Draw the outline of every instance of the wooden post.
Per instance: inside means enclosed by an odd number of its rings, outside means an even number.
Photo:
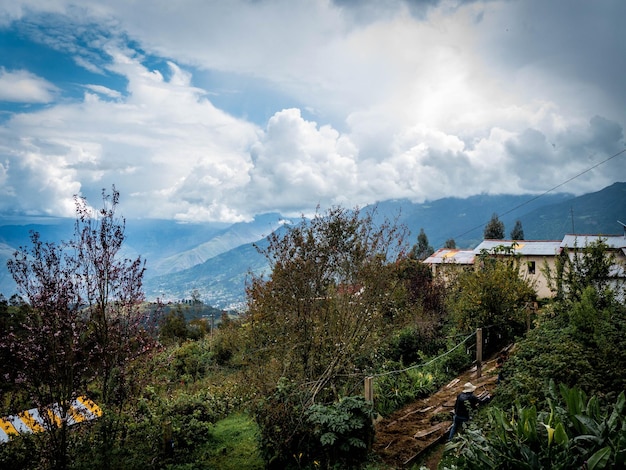
[[[476,330],[476,352],[477,372],[477,376],[479,379],[482,375],[482,367],[483,345],[483,332],[481,327]]]
[[[373,388],[373,377],[369,376],[371,377],[366,377],[364,381],[364,393],[365,399],[373,404],[374,399]]]

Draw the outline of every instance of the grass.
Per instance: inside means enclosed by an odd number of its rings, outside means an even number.
[[[218,468],[224,470],[260,470],[264,468],[264,463],[260,456],[258,449],[258,427],[249,415],[242,413],[230,415],[230,416],[216,423],[212,431],[212,442],[207,461],[211,468]]]

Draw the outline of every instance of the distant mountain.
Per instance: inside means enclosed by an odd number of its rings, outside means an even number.
[[[505,224],[505,233],[507,238],[517,219],[522,222],[526,239],[561,239],[566,233],[571,233],[566,222],[571,222],[571,208],[573,208],[575,226],[580,227],[577,233],[608,234],[618,232],[620,228],[616,221],[626,219],[626,183],[617,183],[598,192],[579,197],[563,194],[536,196],[502,196],[480,195],[465,199],[447,198],[417,205],[406,200],[381,202],[364,210],[376,208],[377,220],[397,218],[398,223],[404,224],[411,233],[409,243],[414,244],[420,228],[424,228],[431,244],[436,248],[441,248],[447,239],[454,238],[458,247],[473,248],[482,241],[484,226],[494,213],[506,214],[500,218]],[[169,298],[188,297],[194,289],[215,304],[230,307],[241,305],[244,299],[245,280],[250,272],[259,274],[267,271],[266,260],[249,244],[236,248],[193,268],[179,272],[174,275],[151,278],[146,283],[146,292],[153,297]],[[259,245],[265,246],[262,240]]]
[[[253,243],[266,247],[264,238],[274,230],[280,229],[283,218],[278,214],[267,214],[256,217],[252,222],[229,225],[223,224],[185,224],[162,220],[128,220],[126,226],[125,256],[140,256],[148,261],[144,287],[148,299],[176,300],[190,297],[195,289],[207,303],[220,308],[231,308],[241,305],[245,296],[245,285],[250,273],[261,274],[268,270],[266,259],[254,248]],[[459,248],[473,248],[482,241],[484,226],[495,212],[504,223],[507,238],[517,219],[522,222],[526,240],[561,239],[566,233],[605,234],[622,233],[618,221],[626,222],[626,183],[616,183],[600,191],[576,197],[566,194],[548,194],[540,196],[480,195],[464,199],[448,198],[416,204],[406,200],[383,201],[376,204],[376,220],[389,219],[405,225],[410,232],[408,244],[414,244],[422,227],[434,249],[444,246],[445,240],[454,239]],[[71,238],[74,220],[45,218],[31,219],[0,218],[0,268],[6,266],[6,261],[19,246],[29,245],[28,230],[38,231],[45,242]],[[7,297],[14,293],[15,286],[5,267],[0,270],[0,291]]]
[[[623,233],[622,228],[616,221],[626,222],[626,183],[616,183],[600,191],[584,195],[537,209],[527,213],[520,217],[523,226],[526,240],[561,240],[565,234],[618,235]]]
[[[483,194],[463,199],[455,198],[445,198],[418,204],[406,200],[381,202],[375,205],[380,217],[392,218],[399,213],[399,221],[406,225],[412,235],[411,244],[415,243],[421,228],[425,231],[430,243],[435,249],[443,247],[447,239],[454,239],[458,248],[471,248],[478,245],[483,239],[484,227],[495,212],[505,225],[505,231],[507,238],[517,219],[521,219],[522,215],[531,210],[540,210],[544,207],[564,202],[573,199],[572,195],[560,193],[561,194],[548,194],[538,198],[530,195],[491,195]]]
[[[227,309],[240,309],[244,305],[246,284],[252,274],[261,275],[269,271],[268,264],[264,256],[259,254],[253,243],[247,243],[212,258],[191,268],[171,274],[149,277],[145,280],[144,287],[147,299],[160,299],[167,302],[190,298],[192,292],[197,291],[201,298],[208,304]],[[257,244],[261,247],[267,247],[267,239],[260,239]]]
[[[278,228],[281,220],[280,214],[271,214],[260,215],[251,222],[234,224],[214,234],[204,234],[206,240],[186,249],[156,260],[149,267],[152,271],[151,275],[170,274],[199,265],[226,252],[243,245],[251,243],[264,238]]]

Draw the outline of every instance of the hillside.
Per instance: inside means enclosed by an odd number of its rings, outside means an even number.
[[[215,223],[180,223],[162,220],[127,220],[126,227],[125,255],[132,257],[141,255],[148,263],[144,286],[147,298],[152,301],[157,298],[176,300],[188,297],[196,289],[204,301],[220,308],[232,308],[240,305],[244,298],[245,282],[251,272],[261,274],[267,269],[266,261],[252,245],[280,227],[283,216],[273,213],[258,216],[251,222],[230,225]],[[378,219],[395,219],[410,230],[408,242],[413,245],[421,228],[425,230],[431,244],[436,250],[452,237],[459,248],[472,248],[482,241],[483,228],[494,212],[501,215],[507,237],[517,219],[521,220],[526,239],[560,239],[574,228],[576,233],[599,234],[622,233],[618,221],[626,222],[626,183],[616,183],[600,191],[576,197],[566,194],[548,194],[541,196],[479,195],[464,199],[446,198],[419,204],[406,200],[384,201],[375,204]],[[73,220],[53,218],[0,218],[0,291],[7,297],[14,293],[14,284],[6,268],[6,261],[17,248],[29,244],[28,233],[32,230],[40,232],[42,240],[56,241],[72,237]]]
[[[572,233],[581,234],[608,235],[622,234],[622,228],[616,221],[626,222],[626,183],[616,183],[603,190],[549,205],[529,212],[520,217],[523,225],[526,239],[544,240],[549,239],[561,239],[563,235]]]
[[[484,224],[489,221],[493,213],[511,212],[502,217],[507,236],[517,219],[522,221],[526,239],[560,239],[571,230],[571,208],[574,212],[574,223],[578,232],[600,234],[619,233],[620,227],[616,220],[626,219],[626,183],[617,183],[600,191],[579,197],[563,194],[549,195],[539,198],[531,196],[496,196],[482,195],[464,199],[448,198],[421,204],[414,204],[407,201],[387,201],[376,204],[379,217],[398,218],[398,222],[406,225],[410,232],[410,243],[414,243],[420,228],[424,228],[431,244],[437,249],[449,238],[454,238],[458,247],[473,248],[481,242]],[[149,297],[168,295],[175,298],[188,296],[195,288],[209,301],[223,308],[232,308],[240,305],[244,297],[245,278],[249,272],[262,273],[267,267],[264,259],[250,244],[238,247],[189,270],[184,270],[172,276],[159,276],[146,281],[146,291]]]

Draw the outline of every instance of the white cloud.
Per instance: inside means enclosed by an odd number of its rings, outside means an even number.
[[[16,18],[44,8],[66,14],[55,18],[55,26],[67,20],[74,26],[43,42],[65,51],[88,71],[124,78],[124,89],[86,82],[83,100],[51,103],[59,91],[43,79],[22,70],[22,92],[12,91],[12,101],[50,103],[45,110],[15,115],[0,126],[0,176],[9,182],[30,178],[24,187],[14,183],[0,211],[12,208],[50,213],[66,211],[73,192],[94,193],[113,183],[131,199],[125,203],[133,215],[197,219],[244,220],[258,212],[275,210],[292,214],[310,211],[318,204],[361,205],[383,199],[405,197],[416,201],[473,194],[542,192],[574,176],[623,148],[625,50],[617,35],[625,5],[620,1],[580,2],[507,1],[444,2],[351,2],[319,0],[218,1],[190,0],[182,4],[165,0],[90,2],[57,1],[46,7],[36,2],[16,2],[18,6],[0,6],[0,18]],[[255,125],[216,107],[215,91],[201,79],[201,71],[219,71],[256,80],[315,113],[316,122],[303,117],[299,109],[270,109],[268,122]],[[562,189],[573,192],[592,191],[626,177],[622,161],[601,166]],[[145,65],[149,53],[167,59],[168,69],[159,71]],[[2,69],[0,80],[17,80]],[[98,23],[105,33],[86,27]],[[80,31],[86,31],[82,44],[77,44]]]
[[[120,92],[101,85],[88,84],[84,87],[94,92],[105,96],[110,98],[117,99],[121,98],[122,94]]]
[[[8,71],[0,66],[0,101],[4,101],[20,103],[48,103],[52,101],[57,89],[52,83],[25,70]]]
[[[2,209],[19,209],[26,212],[38,210],[67,215],[68,203],[77,192],[97,194],[101,188],[114,184],[126,194],[134,194],[126,206],[133,215],[159,217],[186,216],[182,210],[194,213],[194,206],[209,205],[230,189],[239,187],[249,165],[248,147],[255,141],[258,131],[253,125],[233,118],[214,107],[197,88],[189,86],[188,76],[173,65],[173,78],[168,82],[158,73],[147,70],[131,57],[117,54],[114,66],[125,74],[128,80],[128,98],[115,101],[101,101],[96,94],[87,93],[83,102],[55,106],[33,113],[15,115],[7,124],[4,135],[25,136],[17,139],[0,138],[0,154],[10,162],[11,180],[20,181],[27,178],[36,187],[49,188],[55,195],[47,195],[45,209],[36,198],[40,191],[31,191],[32,197],[22,198],[22,191],[33,189],[13,187],[17,197],[5,200]],[[198,179],[201,170],[212,177]],[[215,212],[220,216],[231,213],[223,210]]]
[[[243,204],[264,211],[280,210],[289,213],[313,212],[317,204],[326,205],[350,202],[359,197],[359,179],[357,157],[358,152],[348,136],[342,135],[330,126],[318,127],[317,123],[304,120],[298,109],[288,109],[277,113],[269,120],[266,133],[252,149],[254,168],[250,171],[251,179]]]

